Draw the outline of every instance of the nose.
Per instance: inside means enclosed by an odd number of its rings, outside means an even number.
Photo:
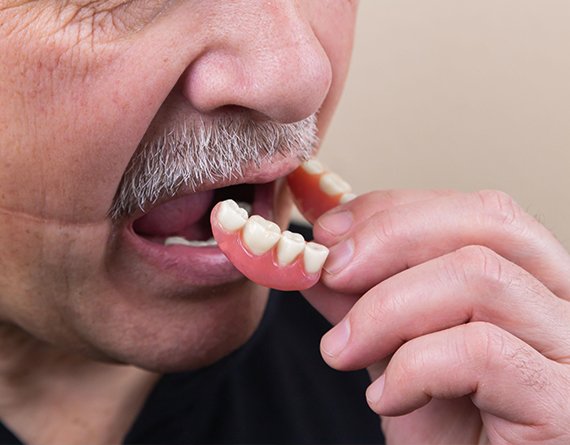
[[[308,20],[303,17],[296,0],[247,1],[215,0],[214,12],[208,16],[212,24],[204,50],[189,66],[181,79],[182,93],[195,109],[203,113],[210,113],[231,106],[243,107],[260,113],[276,121],[286,123],[299,121],[316,112],[322,103],[330,87],[332,74],[329,59],[314,33]]]

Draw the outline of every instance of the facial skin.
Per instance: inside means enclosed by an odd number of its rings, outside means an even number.
[[[165,248],[139,231],[156,223],[156,213],[134,225],[141,213],[109,216],[119,184],[140,142],[172,130],[186,120],[209,125],[219,117],[248,117],[254,122],[296,123],[318,112],[319,136],[323,136],[337,102],[347,70],[356,4],[345,0],[147,0],[117,1],[0,0],[0,419],[27,443],[120,443],[157,378],[137,368],[90,361],[73,352],[102,360],[133,364],[156,371],[197,368],[213,362],[241,345],[257,326],[266,301],[266,291],[241,278],[216,249]],[[321,350],[326,363],[339,370],[368,369],[374,382],[367,391],[368,404],[380,417],[389,443],[570,443],[570,256],[549,231],[502,192],[486,191],[466,194],[450,191],[401,190],[372,192],[337,207],[314,221],[315,240],[331,249],[320,282],[303,294],[335,327],[322,338]],[[200,193],[241,182],[264,183],[283,177],[299,164],[298,156],[291,154],[243,167],[243,176],[203,183]],[[258,188],[254,207],[284,225],[289,204],[277,184]],[[183,186],[176,197],[186,196],[195,206],[206,194],[193,195]],[[168,223],[178,219],[170,206]]]
[[[339,97],[349,63],[356,5],[348,0],[244,1],[227,0],[45,1],[0,1],[0,176],[3,182],[0,197],[0,314],[4,329],[24,331],[41,340],[96,359],[128,363],[159,371],[197,368],[209,364],[243,344],[256,328],[266,303],[267,290],[244,280],[220,254],[171,251],[132,233],[133,215],[113,220],[108,214],[122,177],[141,140],[164,132],[186,119],[208,123],[220,116],[245,115],[248,119],[292,123],[318,113],[319,137],[323,136]],[[268,183],[284,176],[300,164],[296,156],[290,155],[247,167],[242,178],[203,184],[206,190],[238,183]],[[274,219],[284,225],[289,205],[277,181],[272,190]],[[176,198],[192,192],[182,188]]]

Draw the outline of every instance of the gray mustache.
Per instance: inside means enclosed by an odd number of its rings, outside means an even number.
[[[201,183],[212,181],[238,179],[243,176],[244,170],[254,164],[259,167],[261,160],[273,160],[279,157],[294,156],[303,161],[309,159],[316,149],[318,141],[315,114],[299,122],[284,124],[271,121],[257,122],[243,115],[218,118],[208,123],[191,121],[166,131],[163,135],[141,143],[131,159],[122,178],[109,213],[113,219],[120,219],[131,215],[164,197],[173,196],[183,187],[195,191]]]

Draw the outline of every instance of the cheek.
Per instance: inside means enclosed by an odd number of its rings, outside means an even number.
[[[0,206],[5,209],[68,222],[90,222],[104,218],[114,195],[114,191],[126,165],[144,132],[144,128],[137,129],[138,122],[145,121],[134,99],[131,104],[118,94],[118,80],[112,77],[103,85],[101,81],[104,67],[92,66],[89,75],[76,68],[71,59],[71,55],[62,49],[49,51],[38,43],[37,48],[25,47],[20,50],[29,55],[24,75],[18,75],[17,71],[5,74],[0,65],[0,75],[4,79],[11,79],[9,88],[4,90],[0,86],[0,127],[10,128],[0,136],[0,155],[9,162],[0,163],[0,174],[3,179]],[[17,100],[9,100],[16,92],[20,92]],[[130,121],[135,124],[124,125]],[[133,118],[138,114],[139,120]]]
[[[0,25],[0,159],[0,175],[3,179],[0,207],[37,216],[75,223],[97,222],[105,218],[124,170],[155,115],[172,90],[196,48],[185,42],[175,26],[170,31],[153,24],[140,32],[112,42],[100,42],[96,38],[80,40],[74,39],[72,29],[53,30],[52,40],[46,38],[49,29],[36,23],[29,26],[26,32],[4,35]]]
[[[18,325],[36,337],[51,342],[76,346],[82,342],[76,336],[65,318],[76,319],[76,309],[84,303],[95,299],[82,299],[83,295],[93,294],[98,285],[100,272],[100,266],[105,248],[105,241],[109,235],[109,226],[67,226],[54,222],[39,220],[22,215],[17,215],[0,212],[0,296],[2,317]],[[80,303],[74,302],[77,296]]]

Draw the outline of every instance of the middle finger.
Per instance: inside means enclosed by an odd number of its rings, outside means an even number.
[[[333,367],[344,370],[365,368],[397,350],[404,342],[420,336],[469,322],[480,321],[491,323],[516,336],[550,359],[563,362],[570,362],[570,319],[568,302],[557,297],[531,275],[516,265],[506,260],[487,248],[470,246],[405,271],[384,281],[365,294],[354,306],[342,321],[324,337],[321,345],[325,360]]]

